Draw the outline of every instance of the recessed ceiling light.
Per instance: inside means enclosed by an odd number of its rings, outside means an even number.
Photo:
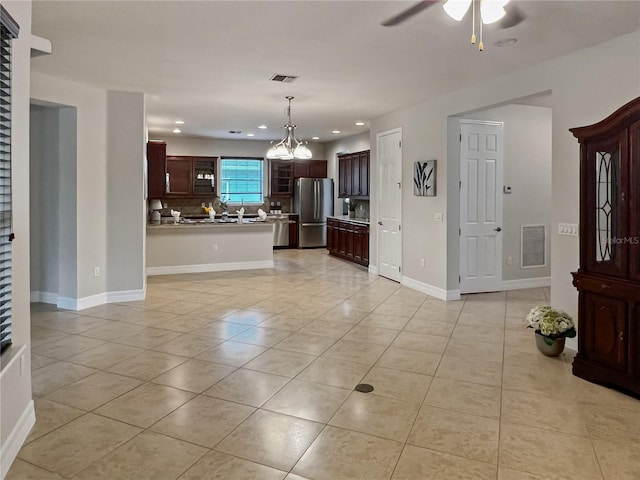
[[[261,125],[257,127],[260,129],[267,129],[267,126],[265,125]]]
[[[313,138],[312,136],[312,140],[319,140],[319,137],[318,136],[314,136]]]
[[[247,133],[247,137],[254,137],[254,134],[252,133]]]
[[[497,41],[494,45],[497,47],[504,47],[513,45],[517,43],[517,39],[515,38],[505,38],[507,39],[502,39]]]
[[[186,122],[183,121],[181,120],[177,120],[176,119],[175,124],[182,125]]]
[[[342,132],[339,130],[332,130],[331,133],[334,134],[339,134]]]
[[[365,122],[363,122],[359,121],[354,124],[357,126],[364,126],[365,124]]]
[[[173,133],[177,133],[175,134],[181,133],[181,130],[178,128],[174,128],[173,131]]]

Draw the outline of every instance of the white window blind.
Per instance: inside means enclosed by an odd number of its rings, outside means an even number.
[[[11,40],[17,37],[19,29],[17,24],[4,8],[0,4],[0,350],[3,350],[10,345],[12,340],[11,315],[12,280],[11,259],[11,241],[13,240],[12,221],[11,180]]]
[[[220,197],[231,203],[263,203],[263,159],[258,158],[221,157],[220,192]]]

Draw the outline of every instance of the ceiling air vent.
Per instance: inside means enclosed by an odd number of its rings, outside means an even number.
[[[268,80],[278,82],[291,83],[296,80],[298,76],[287,75],[281,74],[275,74]]]

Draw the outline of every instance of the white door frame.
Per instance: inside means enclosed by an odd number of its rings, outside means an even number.
[[[402,234],[401,230],[402,216],[402,148],[402,128],[398,127],[393,129],[387,130],[376,134],[376,174],[378,178],[377,185],[377,189],[376,216],[377,224],[375,224],[376,232],[377,254],[377,273],[380,274],[381,260],[382,231],[381,227],[381,207],[383,186],[386,188],[396,188],[396,180],[390,183],[384,179],[380,172],[380,139],[385,136],[396,134],[400,134],[400,193],[400,199],[398,217],[400,220],[399,233],[400,239],[398,256],[399,260],[399,277],[397,281],[402,282]]]
[[[477,120],[467,119],[460,119],[459,124],[460,140],[463,141],[462,132],[462,124],[468,124],[485,125],[499,127],[498,136],[498,140],[499,144],[497,148],[499,164],[496,173],[496,211],[498,218],[495,219],[497,243],[496,242],[495,275],[484,284],[489,287],[486,289],[479,289],[469,286],[463,287],[464,280],[466,272],[465,268],[466,252],[463,243],[466,228],[464,211],[466,211],[466,206],[463,201],[463,190],[468,188],[467,182],[464,182],[463,153],[462,143],[461,142],[458,162],[460,166],[459,174],[460,176],[459,205],[460,205],[459,224],[460,231],[459,242],[460,293],[473,293],[483,291],[498,291],[502,290],[502,245],[503,207],[503,197],[502,193],[503,185],[504,157],[504,137],[503,122]]]

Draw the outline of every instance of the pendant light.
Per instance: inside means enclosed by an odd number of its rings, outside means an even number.
[[[283,127],[286,131],[285,136],[280,142],[274,145],[268,150],[266,155],[268,159],[280,159],[284,160],[301,159],[305,160],[312,158],[312,153],[306,145],[306,142],[296,139],[294,132],[294,130],[298,127],[291,122],[291,101],[295,98],[291,96],[287,96],[286,99],[288,100],[289,104],[286,110],[288,121]]]
[[[476,4],[480,3],[480,20],[478,20],[479,34],[479,50],[483,52],[484,46],[482,36],[482,25],[493,23],[501,19],[506,13],[504,8],[510,0],[448,0],[443,6],[446,13],[452,18],[457,21],[461,21],[471,5],[472,7],[472,32],[471,43],[475,45],[476,41],[475,29],[476,27]]]

